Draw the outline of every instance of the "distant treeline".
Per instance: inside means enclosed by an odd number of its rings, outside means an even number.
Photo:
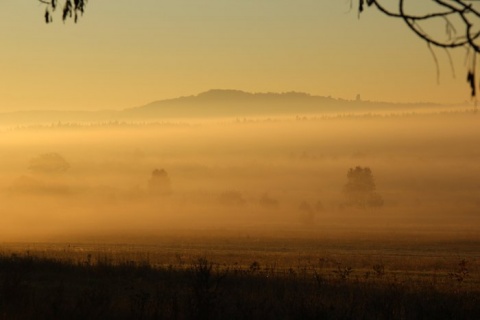
[[[138,128],[153,127],[151,128],[160,127],[185,127],[194,126],[190,123],[184,122],[157,121],[149,122],[145,121],[139,122],[115,121],[109,121],[107,122],[58,122],[47,124],[29,125],[25,125],[11,126],[5,129],[5,131],[37,130],[66,129],[99,129],[122,128]]]
[[[387,113],[368,113],[360,114],[356,113],[334,114],[312,115],[302,115],[279,117],[260,117],[256,118],[240,117],[233,119],[203,119],[211,123],[219,124],[266,123],[278,123],[296,121],[323,121],[334,120],[391,119],[418,118],[449,118],[463,116],[470,116],[477,112],[473,110],[464,109],[462,110],[455,110],[432,112],[409,112]],[[40,130],[63,129],[99,129],[122,128],[154,128],[177,127],[191,127],[200,125],[202,122],[199,118],[192,122],[186,121],[123,121],[119,120],[96,122],[51,122],[53,123],[7,126],[4,127],[3,131]]]

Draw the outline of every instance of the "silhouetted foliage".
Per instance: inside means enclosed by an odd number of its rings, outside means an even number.
[[[149,190],[151,194],[162,195],[166,195],[171,194],[172,190],[171,189],[171,182],[167,172],[163,169],[155,169],[152,173],[151,177],[148,182],[148,184]]]
[[[243,197],[241,193],[234,191],[226,191],[228,192],[223,192],[219,197],[218,199],[220,203],[220,204],[228,206],[242,206],[246,204],[246,200]]]
[[[30,160],[28,169],[34,173],[51,174],[61,174],[67,171],[70,167],[69,163],[60,155],[56,153],[46,153],[38,156]]]
[[[466,51],[466,60],[470,61],[468,65],[467,76],[467,81],[470,87],[472,97],[476,96],[476,64],[477,54],[480,53],[480,25],[480,1],[470,0],[459,0],[449,1],[433,0],[420,2],[400,0],[396,1],[372,0],[358,0],[358,11],[360,15],[365,9],[365,4],[369,7],[373,7],[382,13],[390,17],[403,21],[410,30],[427,44],[429,49],[432,54],[438,70],[438,61],[432,46],[444,49],[448,56],[453,69],[453,64],[448,49],[459,48],[464,48]],[[438,33],[440,25],[444,30]]]
[[[347,174],[347,183],[344,187],[344,194],[346,198],[346,205],[362,208],[371,207],[379,207],[383,205],[383,198],[379,194],[375,192],[376,188],[372,172],[370,168],[367,167],[363,168],[358,166],[354,168],[350,168]]]
[[[324,212],[325,210],[325,208],[322,202],[323,201],[318,200],[315,205],[314,208],[315,211],[318,212]]]
[[[320,200],[317,200],[312,206],[310,203],[306,201],[302,201],[298,207],[298,209],[300,213],[298,217],[300,222],[306,225],[311,225],[315,223],[315,221],[317,214],[325,212],[325,208]]]
[[[62,7],[58,0],[38,0],[46,6],[45,14],[44,16],[46,24],[53,22],[53,15],[56,11],[59,6],[61,6],[62,20],[65,21],[70,18],[74,20],[75,24],[78,20],[79,16],[83,14],[88,0],[59,0],[63,3]]]
[[[304,224],[309,225],[313,224],[315,219],[315,212],[311,205],[306,201],[302,201],[299,206],[298,209],[300,212],[299,218],[300,222]]]
[[[15,180],[9,188],[10,194],[19,194],[42,195],[57,195],[55,196],[67,195],[70,191],[68,185],[61,181],[57,181],[56,179],[40,179],[27,176],[21,176]]]

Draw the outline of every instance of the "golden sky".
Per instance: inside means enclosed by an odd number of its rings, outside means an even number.
[[[64,24],[57,13],[53,24],[45,25],[43,18],[44,8],[38,1],[0,0],[0,111],[35,109],[95,110],[100,109],[119,109],[142,105],[151,101],[195,94],[211,89],[237,89],[252,92],[275,92],[298,91],[353,100],[359,93],[364,100],[412,102],[422,101],[443,102],[461,102],[469,99],[469,90],[465,81],[466,70],[463,65],[464,51],[454,52],[457,76],[454,80],[445,52],[437,50],[441,73],[438,85],[435,64],[426,45],[407,30],[404,24],[368,9],[358,20],[356,8],[349,12],[349,2],[340,0],[89,0],[84,17],[75,25],[71,20]]]

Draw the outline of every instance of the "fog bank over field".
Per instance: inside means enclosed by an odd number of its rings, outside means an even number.
[[[0,134],[0,200],[2,204],[0,219],[0,241],[42,241],[75,238],[104,239],[110,235],[155,236],[174,233],[213,232],[248,235],[263,234],[269,235],[324,236],[339,234],[400,234],[414,233],[435,235],[439,237],[477,237],[480,226],[480,126],[478,115],[471,113],[391,116],[325,116],[321,114],[243,117],[189,118],[138,123],[101,123],[77,125],[57,125],[4,130]],[[382,201],[376,205],[351,205],[346,194],[347,171],[355,167],[370,168],[375,188]]]

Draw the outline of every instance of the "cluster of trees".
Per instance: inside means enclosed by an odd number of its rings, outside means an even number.
[[[377,208],[383,206],[384,201],[381,195],[376,192],[376,187],[371,168],[358,166],[347,171],[347,182],[343,188],[343,193],[345,197],[345,205],[360,208]],[[49,177],[57,176],[63,174],[70,168],[70,164],[58,153],[44,153],[30,160],[28,169],[34,174]],[[171,181],[166,169],[154,169],[148,182],[148,190],[151,195],[158,196],[168,195],[172,193]],[[313,206],[304,201],[300,204],[299,209],[302,214],[301,220],[308,223],[312,222],[316,213],[324,210],[323,204],[319,201]],[[234,191],[229,191],[221,194],[218,199],[221,204],[232,206],[241,206],[247,204],[241,193]],[[263,194],[258,202],[262,207],[269,208],[277,208],[279,204],[277,200],[271,197],[267,194]]]
[[[341,207],[347,207],[361,209],[369,209],[379,208],[384,205],[384,199],[376,190],[376,186],[372,171],[369,167],[356,166],[347,170],[347,182],[342,189],[344,201],[340,203]],[[312,204],[307,201],[302,201],[298,207],[298,218],[301,223],[307,225],[314,224],[318,214],[325,211],[325,207],[321,201],[317,201]],[[247,202],[241,193],[236,191],[226,191],[219,195],[218,200],[220,204],[231,207],[243,207]],[[258,203],[261,207],[273,209],[278,209],[279,202],[265,193],[261,197]]]

